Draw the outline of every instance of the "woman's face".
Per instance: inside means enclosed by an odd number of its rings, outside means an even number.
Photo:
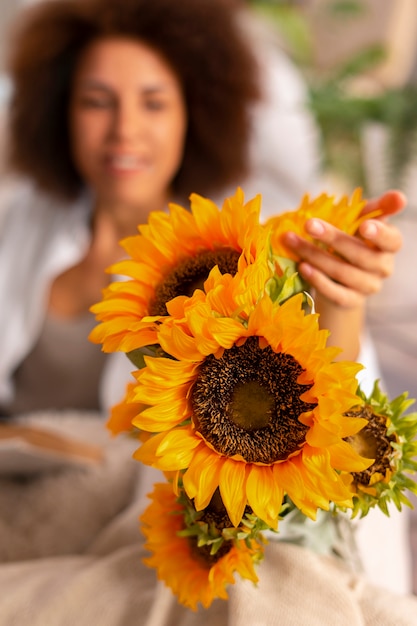
[[[93,190],[97,198],[98,205],[110,209],[120,207],[134,208],[136,213],[145,219],[149,210],[162,209],[168,198],[169,186],[181,164],[187,123],[186,109],[180,84],[176,76],[164,59],[146,45],[129,39],[119,38],[104,38],[92,42],[81,55],[75,72],[70,107],[70,128],[74,163],[82,177]]]

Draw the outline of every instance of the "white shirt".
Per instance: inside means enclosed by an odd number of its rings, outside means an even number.
[[[5,405],[13,396],[13,373],[18,364],[24,359],[36,342],[44,321],[50,285],[55,277],[80,261],[87,250],[91,237],[88,225],[91,204],[86,196],[70,206],[58,202],[41,194],[28,183],[21,180],[11,180],[2,190],[0,196],[0,403]],[[118,353],[109,356],[104,372],[100,393],[101,404],[104,411],[121,398],[132,367],[124,354]]]

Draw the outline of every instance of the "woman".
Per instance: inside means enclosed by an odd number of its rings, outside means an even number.
[[[172,198],[184,203],[191,192],[220,195],[228,184],[242,184],[247,168],[251,108],[259,99],[256,64],[235,21],[239,4],[225,0],[153,0],[120,0],[116,5],[104,0],[63,0],[36,5],[19,24],[9,64],[14,90],[10,114],[10,163],[16,171],[26,175],[28,181],[19,188],[17,201],[4,199],[0,254],[0,293],[2,302],[0,330],[0,413],[9,418],[32,412],[48,410],[55,416],[64,410],[105,411],[123,392],[131,368],[124,354],[106,357],[85,339],[94,322],[87,313],[109,280],[103,270],[120,257],[119,239],[136,232],[137,224],[145,221],[150,210],[163,210]],[[393,255],[400,246],[400,234],[382,219],[363,222],[358,237],[350,237],[321,222],[313,221],[308,228],[319,242],[331,243],[336,253],[332,256],[288,233],[288,243],[305,259],[299,268],[317,291],[321,315],[335,342],[345,348],[344,358],[357,358],[366,296],[379,288],[383,277],[389,273]],[[127,538],[109,540],[108,527],[83,538],[83,548],[72,548],[69,533],[62,532],[62,543],[52,550],[31,548],[18,554],[17,558],[74,553],[105,554],[127,542]],[[386,216],[403,206],[403,196],[391,192],[378,201]],[[35,562],[17,572],[23,585],[36,569]],[[91,505],[84,501],[82,510],[91,513]],[[5,582],[13,568],[3,570]],[[139,493],[150,488],[141,483]],[[69,565],[64,559],[62,572]]]
[[[123,10],[104,2],[59,2],[35,7],[19,25],[11,55],[10,70],[15,89],[10,118],[10,159],[12,167],[27,175],[37,188],[48,195],[14,211],[10,210],[3,233],[3,269],[11,263],[17,268],[12,277],[5,269],[1,285],[2,293],[12,293],[8,281],[24,285],[30,275],[31,290],[25,286],[23,302],[16,293],[16,302],[3,309],[7,331],[0,374],[0,405],[4,414],[39,408],[69,406],[63,390],[71,388],[71,407],[77,406],[74,388],[91,396],[101,375],[103,360],[91,346],[91,379],[79,371],[78,382],[70,386],[66,374],[53,399],[29,400],[27,405],[14,394],[13,385],[27,379],[19,366],[38,341],[46,310],[55,327],[49,332],[66,334],[71,321],[78,325],[82,337],[91,318],[86,318],[89,306],[99,299],[107,278],[104,271],[120,254],[118,240],[135,230],[151,210],[164,208],[170,198],[186,202],[191,191],[219,195],[226,183],[241,183],[246,173],[250,107],[258,96],[255,63],[235,25],[234,2],[220,2],[219,6],[204,2],[174,8],[170,2],[160,2],[144,11],[142,2],[124,0]],[[299,269],[318,291],[318,307],[325,327],[330,329],[333,343],[345,348],[344,358],[358,358],[365,296],[381,288],[381,279],[391,271],[392,255],[400,246],[399,232],[383,222],[374,220],[361,226],[360,237],[348,237],[323,224],[312,223],[311,227],[325,230],[314,237],[332,244],[337,254],[330,258],[317,248],[289,238],[288,242],[305,260]],[[39,242],[32,231],[33,255],[37,255],[37,245],[42,247],[43,260],[30,258],[30,244],[25,241],[25,258],[13,263],[13,252],[20,248],[14,237],[26,236],[26,226],[29,219],[36,220],[43,234]],[[65,258],[63,243],[56,258],[53,252],[55,238],[71,227],[77,229]],[[384,198],[387,213],[396,211],[404,203],[398,193]],[[154,130],[151,139],[141,137],[140,124]],[[96,397],[84,400],[84,408],[98,407]],[[35,273],[41,284],[33,284],[34,269],[42,265],[42,275]],[[75,201],[73,206],[63,207],[54,198]],[[30,371],[28,385],[38,390],[43,387],[40,380],[30,382]],[[151,77],[137,80],[145,66]],[[41,222],[41,214],[53,232],[47,232]],[[154,70],[161,85],[151,85]],[[177,31],[170,28],[171,21],[179,25]],[[60,371],[51,362],[50,373]]]

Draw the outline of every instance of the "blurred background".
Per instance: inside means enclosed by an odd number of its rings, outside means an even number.
[[[365,197],[375,196],[389,188],[400,188],[407,195],[408,205],[403,214],[394,218],[404,237],[404,246],[397,259],[394,275],[386,281],[383,292],[371,298],[368,311],[369,324],[379,355],[385,386],[392,398],[406,390],[413,399],[417,397],[417,0],[285,0],[248,0],[248,4],[276,30],[280,43],[299,70],[307,85],[308,105],[319,128],[323,192],[350,194],[358,186],[363,187]],[[3,111],[10,93],[10,84],[4,70],[4,43],[7,39],[10,23],[21,7],[37,0],[0,0],[0,172],[2,151],[8,133]],[[411,518],[411,533],[413,550],[415,555],[414,592],[417,593],[417,514],[414,509]]]

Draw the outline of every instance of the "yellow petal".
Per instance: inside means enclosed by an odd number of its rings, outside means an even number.
[[[184,487],[188,495],[191,499],[195,499],[194,503],[197,511],[207,507],[215,491],[219,487],[220,471],[226,459],[221,457],[208,448],[202,446],[197,450],[189,467],[184,474],[183,481]]]
[[[351,445],[347,442],[341,440],[337,445],[328,447],[328,451],[330,456],[332,466],[340,471],[359,472],[363,471],[372,465],[374,461],[373,459],[367,459],[359,455]]]
[[[253,464],[250,467],[246,484],[246,491],[248,502],[255,514],[272,528],[276,528],[278,523],[278,519],[283,497],[283,490],[276,481],[271,466],[260,466]]]
[[[236,528],[242,519],[245,507],[247,502],[245,485],[246,479],[246,463],[235,461],[229,459],[223,465],[220,472],[220,479],[219,484],[221,496],[225,507],[232,523]]]
[[[190,413],[187,400],[181,399],[175,402],[162,403],[157,406],[147,408],[143,410],[135,416],[132,422],[137,428],[151,432],[157,432],[166,431],[180,424],[190,416]]]

